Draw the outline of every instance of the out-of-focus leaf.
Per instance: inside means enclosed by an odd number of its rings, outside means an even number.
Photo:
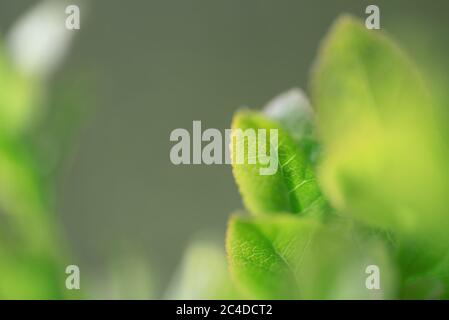
[[[395,231],[402,235],[438,246],[442,243],[449,243],[449,217],[447,207],[447,193],[449,189],[448,152],[442,137],[437,112],[417,71],[408,59],[392,41],[377,30],[367,30],[364,25],[346,15],[338,20],[322,46],[313,74],[312,88],[314,105],[317,109],[320,132],[323,144],[323,161],[321,165],[320,178],[324,192],[335,206],[343,213],[348,214],[369,225]]]
[[[0,275],[0,298],[13,299],[52,299],[78,297],[77,293],[64,290],[64,255],[60,249],[61,241],[56,227],[57,219],[52,215],[53,211],[49,189],[52,183],[44,179],[44,170],[38,162],[34,151],[36,147],[29,138],[35,128],[36,120],[41,114],[44,78],[50,74],[64,55],[69,43],[68,31],[64,27],[64,6],[55,1],[46,1],[38,5],[14,26],[8,36],[7,49],[0,42]]]
[[[372,239],[355,238],[351,228],[343,225],[325,227],[313,219],[280,214],[276,216],[259,217],[250,219],[237,216],[232,217],[229,226],[227,238],[227,248],[231,273],[237,286],[247,298],[268,299],[363,299],[392,297],[395,292],[395,272],[391,265],[389,254],[382,242]],[[381,286],[380,290],[369,290],[364,283],[368,276],[365,272],[368,265],[376,265],[380,268]]]
[[[322,197],[310,164],[302,151],[287,131],[277,122],[269,119],[260,113],[252,111],[240,111],[234,117],[232,125],[232,136],[231,151],[233,162],[233,173],[246,206],[251,213],[256,214],[284,212],[303,213],[322,204]],[[277,165],[275,173],[271,175],[261,175],[260,169],[267,167],[258,156],[255,160],[255,164],[250,164],[248,152],[249,148],[254,148],[256,156],[262,148],[262,154],[268,154],[268,158],[277,152]],[[266,144],[260,142],[258,133],[259,128],[267,131]],[[244,136],[237,133],[239,129],[242,133],[252,129],[256,138],[251,140]],[[240,164],[236,161],[236,153],[244,151],[244,162]],[[272,129],[277,131],[278,141],[275,141],[270,133]]]
[[[185,253],[180,266],[167,291],[166,295],[166,299],[238,299],[238,295],[231,282],[228,271],[225,254],[222,246],[210,241],[195,241],[190,244]]]
[[[0,207],[6,212],[29,212],[37,208],[30,208],[29,206],[38,206],[37,211],[42,211],[43,205],[43,196],[39,185],[39,181],[34,172],[32,162],[29,155],[21,148],[17,144],[5,139],[0,139]],[[27,201],[20,201],[26,197]]]
[[[317,160],[319,149],[315,127],[314,112],[310,105],[310,103],[303,91],[295,88],[288,91],[276,97],[265,106],[264,110],[264,114],[268,117],[279,122],[289,133],[298,144],[300,149],[306,154],[310,163],[315,164]]]
[[[57,236],[54,219],[50,214],[49,204],[46,200],[46,188],[40,179],[29,153],[17,143],[0,138],[0,275],[0,298],[9,299],[54,299],[63,297],[64,268],[61,262],[62,258],[57,252],[57,248],[60,243]]]
[[[404,278],[400,298],[403,299],[416,299],[420,300],[425,299],[449,299],[449,256],[447,253],[441,260],[441,256],[435,267],[429,270],[416,273]]]
[[[29,124],[37,102],[30,99],[29,93],[20,86],[16,87],[15,79],[20,76],[7,65],[2,65],[12,73],[0,73],[0,82],[5,81],[6,85],[0,89],[0,111],[5,116],[0,118],[0,252],[0,271],[1,275],[0,286],[0,294],[2,298],[13,299],[63,298],[64,269],[61,255],[57,253],[57,248],[60,243],[56,230],[55,219],[51,214],[48,185],[44,182],[30,147],[23,137],[24,131]],[[7,91],[14,86],[17,90]]]
[[[47,253],[42,254],[37,251],[30,251],[25,249],[19,245],[16,246],[15,250],[11,250],[0,244],[0,299],[60,299],[65,296],[64,279],[64,268],[55,262],[55,258]]]
[[[442,285],[441,293],[439,297],[437,298],[448,299],[449,299],[449,253],[446,253],[445,257],[441,260],[441,261],[429,274],[430,279],[435,280],[439,280]]]
[[[6,54],[0,40],[0,135],[17,136],[23,132],[31,123],[39,109],[40,96],[35,82],[27,76],[21,73],[15,68]]]

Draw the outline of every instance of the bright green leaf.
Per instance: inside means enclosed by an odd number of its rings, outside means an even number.
[[[29,78],[19,72],[11,63],[4,51],[0,40],[0,135],[16,136],[22,133],[31,123],[36,116],[36,111],[38,110],[40,97],[35,83]]]
[[[300,213],[320,205],[322,201],[321,194],[311,167],[305,155],[288,132],[278,123],[265,117],[260,113],[252,111],[240,111],[235,115],[232,126],[232,138],[231,151],[233,162],[233,172],[246,206],[253,214],[284,212]],[[249,162],[249,151],[252,147],[257,155],[262,147],[264,151],[271,150],[267,153],[271,156],[277,152],[277,166],[275,174],[269,175],[262,175],[260,169],[268,166],[261,162],[259,158],[255,159],[255,165]],[[258,129],[265,129],[267,135],[266,140],[267,144],[260,143]],[[251,129],[256,139],[250,139],[246,136],[237,134],[238,130],[244,133]],[[240,164],[236,161],[236,153],[244,151],[244,162]],[[272,129],[277,131],[277,144],[270,133]]]

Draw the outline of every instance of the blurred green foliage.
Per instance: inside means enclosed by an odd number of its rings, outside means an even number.
[[[228,261],[222,245],[209,239],[193,241],[188,247],[165,297],[175,299],[236,299],[241,298],[334,299],[449,298],[449,270],[447,192],[449,185],[447,131],[445,126],[447,97],[427,87],[415,67],[393,41],[379,31],[369,31],[349,16],[339,19],[323,43],[311,80],[312,109],[301,93],[291,92],[270,103],[263,112],[241,111],[235,114],[233,129],[279,129],[279,171],[274,176],[259,176],[260,165],[234,165],[233,172],[250,217],[235,215],[230,219],[226,247]],[[65,290],[65,267],[69,262],[53,204],[55,178],[63,158],[70,148],[70,139],[84,115],[78,106],[80,97],[71,90],[61,90],[51,102],[45,99],[45,81],[17,70],[0,41],[0,298],[17,299],[51,299],[80,298],[80,294]],[[138,255],[126,257],[127,263],[113,262],[107,272],[106,283],[91,286],[92,298],[155,298],[154,285],[147,263]],[[381,291],[370,291],[365,286],[367,265],[379,265],[381,272]],[[236,145],[246,142],[237,140]]]
[[[261,176],[248,165],[233,164],[235,177],[247,209],[255,218],[232,217],[228,228],[227,245],[231,274],[243,293],[252,298],[360,299],[375,298],[448,298],[448,266],[447,262],[449,217],[447,192],[449,185],[447,137],[443,121],[444,111],[431,89],[427,87],[415,67],[393,41],[382,32],[366,29],[363,24],[348,16],[343,16],[337,20],[322,45],[312,73],[311,85],[312,101],[316,116],[310,115],[310,110],[302,105],[306,99],[296,99],[297,108],[287,94],[266,110],[266,115],[248,111],[236,113],[232,128],[279,128],[279,170],[275,180]],[[298,203],[324,197],[324,205],[314,209],[315,215],[285,215],[302,211],[279,205],[282,194],[293,195]],[[365,268],[370,265],[379,265],[382,285],[377,294],[365,287]],[[318,176],[319,183],[312,191],[303,189],[304,167],[312,168],[306,179]],[[309,125],[314,121],[318,132]],[[291,165],[290,159],[296,159],[298,163]],[[247,143],[243,137],[237,144]]]
[[[39,107],[39,89],[37,88],[37,83],[21,72],[18,71],[11,62],[2,43],[0,43],[0,88],[3,88],[0,92],[0,128],[2,136],[15,137],[23,133],[30,124],[36,114]]]
[[[416,69],[394,43],[381,34],[367,31],[365,27],[349,18],[341,18],[325,41],[313,73],[312,92],[322,143],[326,153],[320,168],[321,181],[327,195],[338,209],[369,225],[379,227],[413,237],[420,237],[437,245],[448,241],[447,234],[449,219],[447,212],[447,194],[449,179],[447,165],[448,155],[437,108]]]
[[[61,259],[62,255],[59,246],[60,242],[55,224],[50,201],[50,186],[46,183],[41,171],[37,164],[35,151],[28,138],[30,128],[40,104],[40,98],[41,92],[37,81],[19,72],[9,60],[3,49],[0,44],[0,176],[0,275],[0,297],[11,299],[50,298],[54,299],[63,298],[64,270]]]

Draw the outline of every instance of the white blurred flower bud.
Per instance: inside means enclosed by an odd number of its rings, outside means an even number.
[[[64,1],[56,1],[49,0],[39,3],[20,17],[13,26],[8,34],[7,43],[11,58],[20,70],[27,74],[34,76],[45,77],[51,74],[61,62],[66,54],[70,45],[74,32],[67,29],[65,25],[66,18]]]

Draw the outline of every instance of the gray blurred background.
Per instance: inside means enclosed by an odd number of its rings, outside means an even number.
[[[94,274],[101,273],[104,266],[116,256],[126,256],[130,247],[148,260],[160,288],[165,287],[190,238],[198,231],[212,229],[223,239],[229,213],[243,207],[229,166],[208,166],[204,165],[174,166],[169,159],[170,143],[169,134],[173,129],[181,127],[191,130],[193,120],[201,120],[204,128],[228,129],[234,111],[242,106],[259,108],[276,95],[293,87],[307,88],[309,70],[321,39],[332,22],[340,13],[349,12],[364,19],[366,5],[375,3],[381,7],[381,27],[389,31],[418,59],[424,59],[427,41],[440,51],[432,52],[443,61],[447,55],[447,40],[449,1],[377,1],[215,0],[135,0],[126,2],[117,0],[74,1],[81,9],[81,25],[65,64],[51,81],[53,100],[56,109],[59,92],[71,92],[76,98],[75,106],[83,110],[83,119],[58,180],[56,203],[66,239],[72,251],[74,263]],[[1,0],[0,5],[0,29],[2,38],[13,21],[37,1],[23,1]]]

